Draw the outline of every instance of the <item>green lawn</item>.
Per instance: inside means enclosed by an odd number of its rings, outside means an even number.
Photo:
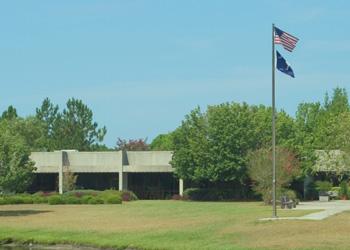
[[[348,249],[350,245],[350,213],[345,213],[335,216],[323,221],[289,221],[257,222],[258,218],[271,216],[271,208],[256,202],[194,202],[172,201],[137,201],[115,205],[8,205],[0,206],[0,240],[11,239],[23,242],[33,241],[40,243],[68,243],[121,248],[132,247],[144,249],[275,249]],[[279,212],[279,216],[300,216],[308,213],[303,211],[284,210]]]

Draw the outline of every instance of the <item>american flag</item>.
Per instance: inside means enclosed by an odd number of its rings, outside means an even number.
[[[275,27],[274,43],[277,44],[281,44],[284,48],[290,52],[292,52],[296,45],[299,39],[292,35],[279,29],[280,28]]]

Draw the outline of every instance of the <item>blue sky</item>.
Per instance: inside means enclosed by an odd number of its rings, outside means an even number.
[[[338,86],[349,89],[350,81],[349,64],[350,56],[350,1],[244,1],[222,0],[216,1],[192,0],[155,1],[149,0],[91,1],[87,0],[73,1],[18,1],[0,1],[0,112],[13,104],[22,117],[33,114],[44,98],[48,97],[62,108],[69,97],[81,98],[92,110],[99,125],[106,125],[108,130],[104,143],[113,147],[117,137],[128,138],[148,138],[149,143],[156,135],[175,129],[187,113],[198,105],[204,109],[208,105],[234,101],[270,105],[271,99],[271,25],[273,23],[301,39],[293,53],[278,49],[292,66],[296,76],[295,80],[277,72],[277,105],[294,116],[298,102],[323,100],[324,93]]]

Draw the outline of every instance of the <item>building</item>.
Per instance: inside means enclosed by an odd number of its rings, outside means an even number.
[[[74,150],[63,150],[52,152],[33,152],[30,157],[35,163],[36,170],[35,173],[36,177],[32,189],[33,191],[40,190],[58,190],[61,194],[63,191],[63,184],[64,172],[68,171],[77,175],[77,184],[78,188],[103,190],[113,188],[121,190],[131,190],[141,198],[148,199],[164,198],[172,196],[174,194],[182,194],[183,190],[183,181],[178,179],[174,175],[174,170],[170,164],[172,157],[172,151],[120,151],[98,152],[81,152]]]

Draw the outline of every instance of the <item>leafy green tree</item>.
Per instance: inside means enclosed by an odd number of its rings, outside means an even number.
[[[213,183],[235,181],[242,182],[246,180],[247,176],[246,171],[247,157],[247,153],[252,150],[271,145],[271,109],[264,106],[250,106],[245,103],[241,104],[233,103],[227,103],[214,106],[209,106],[207,112],[203,113],[197,108],[187,115],[181,126],[174,132],[174,153],[172,163],[176,170],[176,173],[182,178],[197,182],[209,181]],[[277,126],[278,141],[280,145],[290,145],[295,132],[293,119],[288,116],[285,112],[279,112]]]
[[[325,96],[324,107],[326,111],[332,114],[337,114],[350,111],[350,109],[347,92],[344,88],[340,88],[338,87],[333,90],[333,94],[331,99],[329,100],[328,94],[327,92]]]
[[[297,155],[297,156],[301,163],[301,168],[304,174],[311,174],[315,159],[315,146],[317,139],[318,141],[315,131],[319,125],[322,115],[324,112],[320,102],[314,103],[303,103],[299,104],[296,114],[295,123],[296,131],[293,143],[293,148]]]
[[[180,127],[174,135],[174,140],[175,148],[172,160],[172,165],[175,169],[177,175],[181,178],[198,182],[209,179],[207,173],[210,162],[209,144],[207,138],[208,125],[206,116],[201,112],[199,107],[191,111],[190,115],[186,115],[185,119]]]
[[[28,116],[30,117],[24,118],[26,119],[20,118],[13,120],[11,127],[12,126],[13,131],[17,131],[13,135],[17,134],[21,136],[24,140],[25,141],[25,145],[32,151],[41,151],[46,150],[46,148],[45,143],[46,145],[44,125],[41,121],[38,120],[34,117]]]
[[[312,167],[315,163],[316,158],[315,153],[316,149],[326,150],[337,149],[341,149],[349,147],[348,137],[349,125],[348,126],[350,109],[349,106],[348,97],[345,89],[337,88],[333,90],[332,96],[330,99],[328,93],[326,93],[324,103],[322,104],[318,102],[312,103],[303,103],[299,105],[296,115],[295,124],[296,130],[293,142],[293,148],[301,162],[301,168],[304,174],[312,174]]]
[[[170,132],[172,133],[162,134],[158,135],[152,142],[150,145],[151,150],[163,150],[167,151],[175,149],[174,148],[174,132]]]
[[[17,118],[18,116],[16,108],[15,108],[11,105],[10,105],[7,110],[2,113],[1,119],[7,119],[9,120]]]
[[[13,136],[17,136],[21,137],[30,150],[35,151],[40,151],[44,149],[44,140],[45,138],[43,124],[34,117],[30,117],[24,118],[17,117],[12,119],[4,119],[0,121],[0,130],[10,134]]]
[[[31,184],[34,167],[33,166],[34,164],[29,158],[30,151],[23,137],[18,134],[14,135],[10,132],[12,131],[8,129],[8,124],[4,124],[3,122],[0,122],[0,192],[24,192],[29,185]]]

